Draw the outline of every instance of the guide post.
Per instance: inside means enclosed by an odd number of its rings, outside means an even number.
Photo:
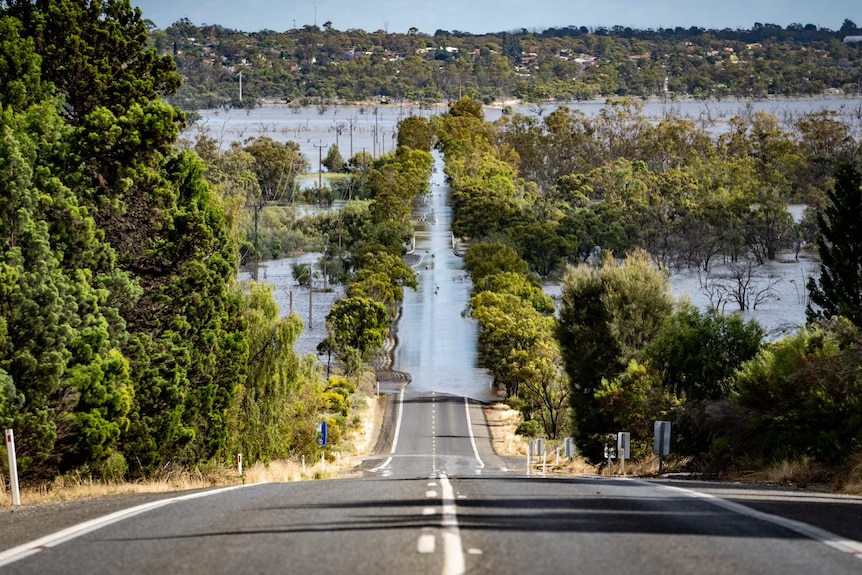
[[[10,486],[12,494],[12,502],[14,506],[21,506],[20,493],[18,481],[17,463],[17,459],[15,450],[14,433],[12,429],[5,429],[5,439],[7,451],[10,479]]]
[[[655,421],[654,426],[654,453],[659,456],[659,467],[658,472],[661,473],[663,466],[663,458],[669,453],[670,447],[671,421]]]

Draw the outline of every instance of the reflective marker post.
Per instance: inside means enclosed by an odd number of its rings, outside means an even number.
[[[12,429],[5,429],[5,437],[7,452],[10,477],[10,485],[12,493],[12,502],[14,506],[21,506],[20,495],[18,480],[17,462],[14,439],[14,434]]]
[[[664,457],[669,454],[670,449],[671,421],[654,421],[654,454],[659,455],[659,464],[658,473],[662,473]]]
[[[238,474],[241,478],[242,474],[243,476],[243,472],[242,455],[240,454],[237,455],[237,460]]]
[[[625,477],[625,465],[626,459],[630,459],[630,432],[618,432],[617,437],[617,450],[621,466],[621,474]]]

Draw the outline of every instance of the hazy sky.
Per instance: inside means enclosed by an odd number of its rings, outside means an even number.
[[[392,0],[131,0],[142,9],[144,17],[163,29],[185,17],[195,24],[217,24],[227,28],[245,31],[273,30],[278,32],[313,24],[321,26],[328,20],[336,30],[360,29],[370,31],[382,30],[403,33],[413,26],[423,33],[432,34],[439,29],[475,33],[509,31],[523,28],[540,30],[548,27],[583,26],[589,27],[622,25],[634,28],[685,27],[748,29],[756,22],[785,26],[792,23],[809,24],[837,30],[847,18],[862,26],[862,3],[858,0],[610,0],[414,0],[407,2]]]

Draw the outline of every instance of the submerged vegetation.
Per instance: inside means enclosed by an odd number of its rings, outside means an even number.
[[[776,117],[759,113],[730,119],[730,131],[712,136],[693,123],[670,116],[656,123],[644,120],[635,102],[612,101],[593,119],[563,107],[542,118],[513,115],[488,124],[476,102],[461,100],[435,123],[453,193],[456,231],[471,244],[465,260],[475,283],[469,313],[480,323],[480,358],[525,420],[521,432],[553,439],[571,432],[582,455],[601,461],[605,435],[620,430],[631,431],[633,457],[651,458],[653,420],[673,421],[673,459],[689,470],[718,473],[769,466],[774,460],[806,461],[806,469],[820,468],[821,479],[858,451],[862,435],[858,404],[862,388],[862,327],[858,320],[862,282],[858,218],[847,216],[858,212],[862,150],[858,126],[845,124],[829,114],[811,114],[782,125]],[[782,254],[798,254],[801,246],[816,246],[821,258],[821,280],[811,279],[810,324],[793,334],[767,339],[761,326],[715,307],[701,311],[669,294],[668,266],[709,270],[723,262],[749,273],[740,277],[734,293],[740,310],[756,304],[757,294],[750,293],[750,272]],[[555,318],[543,299],[538,278],[561,277],[562,292]],[[808,215],[797,223],[788,215],[787,203],[802,200],[809,205]]]
[[[699,50],[712,47],[704,30],[649,33],[653,58],[631,60],[645,48],[627,30],[504,34],[474,47],[468,34],[381,35],[383,50],[400,53],[432,44],[461,46],[433,54],[433,73],[425,56],[391,60],[376,54],[377,36],[307,28],[287,35],[277,57],[226,51],[238,33],[181,22],[164,32],[151,29],[127,0],[107,0],[95,5],[69,0],[51,4],[0,3],[0,165],[7,176],[0,186],[0,426],[15,428],[21,476],[31,486],[56,481],[159,478],[227,466],[242,452],[249,467],[291,458],[333,456],[341,439],[362,424],[356,415],[372,385],[369,364],[382,349],[398,316],[403,290],[417,283],[403,257],[413,234],[411,209],[428,187],[434,146],[445,154],[447,178],[453,188],[454,231],[469,248],[464,259],[474,285],[467,313],[478,322],[481,359],[525,421],[522,431],[555,439],[572,434],[584,456],[599,458],[602,436],[621,427],[631,430],[635,455],[648,455],[652,420],[674,420],[674,454],[693,469],[719,472],[783,458],[835,468],[841,458],[860,455],[862,374],[860,222],[850,216],[860,210],[860,128],[826,111],[782,120],[764,113],[742,113],[720,135],[672,114],[655,123],[644,119],[637,99],[611,99],[594,119],[566,107],[531,116],[508,114],[492,125],[483,119],[481,101],[514,95],[529,99],[587,94],[653,95],[665,79],[641,77],[670,62],[680,64],[669,88],[689,94],[819,93],[828,88],[852,90],[859,49],[828,30],[756,28],[714,42],[756,42],[749,61],[711,62],[711,70],[743,70],[757,85],[703,79],[700,93],[690,87]],[[395,149],[377,158],[364,151],[347,158],[330,148],[325,165],[341,177],[304,193],[318,203],[345,198],[344,208],[301,218],[289,209],[300,193],[296,180],[309,166],[296,143],[257,138],[224,148],[208,138],[179,142],[187,116],[170,101],[189,106],[226,103],[221,75],[242,64],[251,100],[264,97],[354,100],[377,94],[434,101],[463,89],[477,97],[458,98],[442,116],[402,118]],[[782,254],[796,254],[815,245],[822,263],[820,279],[810,282],[809,325],[795,333],[767,339],[759,326],[717,309],[699,310],[670,296],[666,271],[671,267],[709,271],[722,262],[739,271],[720,295],[743,311],[767,295],[750,287],[751,271]],[[284,315],[257,270],[262,259],[311,250],[324,254],[320,264],[296,266],[295,278],[310,290],[320,277],[346,289],[326,318],[326,336],[317,348],[326,365],[293,349],[304,326],[296,314]],[[795,48],[781,61],[798,69],[820,54],[806,81],[778,83],[753,74],[783,42]],[[594,68],[571,68],[575,81],[549,94],[558,79],[549,71],[579,52],[600,54]],[[371,43],[372,54],[334,63],[335,54]],[[543,278],[563,281],[558,303],[541,290]],[[789,202],[809,204],[807,216],[795,222],[786,208]],[[329,424],[331,445],[319,446],[315,434],[321,420]],[[213,59],[192,76],[192,57]],[[695,48],[674,56],[682,39]],[[252,281],[238,281],[239,269],[249,270]],[[541,48],[527,64],[533,41]]]

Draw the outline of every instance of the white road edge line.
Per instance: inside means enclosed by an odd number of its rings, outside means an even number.
[[[0,553],[0,567],[13,563],[48,548],[56,546],[91,532],[123,520],[169,504],[222,493],[232,490],[258,484],[248,484],[223,488],[155,501],[122,510],[91,520],[75,525],[52,534],[32,541],[7,550]]]
[[[809,524],[779,516],[759,511],[750,507],[711,494],[694,491],[681,487],[649,483],[670,490],[677,491],[692,497],[701,499],[728,510],[780,526],[804,536],[862,560],[862,543],[846,538]]]
[[[479,468],[484,468],[485,465],[480,456],[478,452],[477,446],[473,432],[471,419],[470,412],[470,408],[468,398],[465,397],[464,400],[468,430],[470,440],[474,454],[475,458],[477,461]]]
[[[389,457],[380,465],[372,469],[371,472],[376,472],[388,467],[392,460],[397,447],[403,411],[404,388],[402,387],[399,394],[399,406],[394,435],[394,437]]]
[[[465,571],[465,561],[457,518],[455,499],[453,489],[446,474],[441,472],[440,478],[442,490],[442,517],[441,521],[443,550],[443,568],[442,575],[463,575]]]

